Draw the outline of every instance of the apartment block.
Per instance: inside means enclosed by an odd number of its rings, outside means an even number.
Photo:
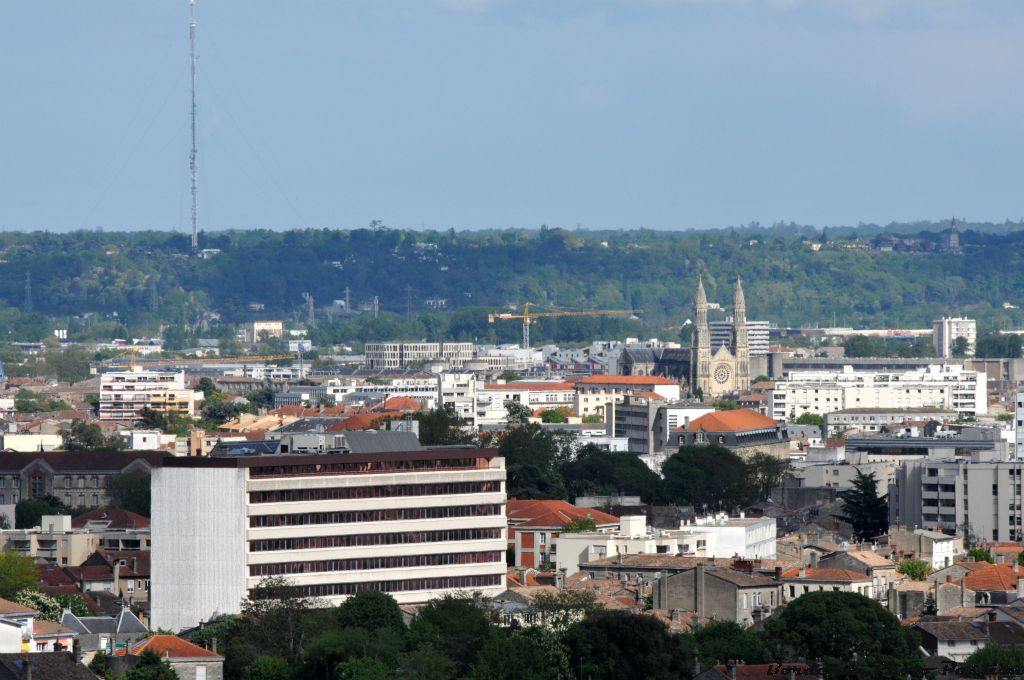
[[[174,458],[153,472],[153,535],[152,626],[177,630],[218,613],[239,613],[240,603],[264,576],[282,576],[291,580],[303,594],[335,605],[362,589],[391,593],[401,603],[421,603],[454,590],[479,591],[489,597],[505,590],[506,506],[504,458],[494,449],[454,448],[362,454],[278,455],[231,458]]]
[[[975,356],[977,333],[976,320],[967,318],[950,318],[944,317],[933,321],[933,342],[937,356],[944,358],[949,358],[953,356],[953,350],[957,337],[963,337],[966,341],[966,349],[964,356],[971,357]]]
[[[963,532],[966,524],[977,539],[987,541],[1019,541],[1024,539],[1024,495],[1022,489],[1024,461],[978,460],[982,456],[976,455],[972,459],[966,457],[907,461],[897,472],[895,485],[890,491],[890,524]]]
[[[756,321],[746,320],[749,354],[751,356],[766,356],[769,352],[769,343],[770,321]],[[735,347],[734,336],[734,323],[732,317],[728,317],[725,321],[709,321],[709,327],[712,351],[722,346]]]
[[[905,371],[858,371],[848,365],[841,370],[792,371],[786,380],[776,382],[772,395],[772,417],[777,420],[793,419],[805,413],[825,415],[833,412],[861,408],[896,410],[928,408],[950,410],[963,417],[976,417],[987,413],[987,377],[985,373],[967,370],[959,364],[933,365]]]
[[[115,421],[134,421],[139,419],[141,411],[146,408],[163,413],[177,413],[189,416],[195,415],[195,404],[203,399],[202,392],[196,392],[186,386],[184,372],[169,372],[145,370],[137,366],[127,371],[114,371],[103,373],[100,378],[99,413],[100,420]]]

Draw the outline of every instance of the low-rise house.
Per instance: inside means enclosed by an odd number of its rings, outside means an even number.
[[[658,609],[679,610],[693,612],[698,616],[719,620],[732,621],[741,625],[751,625],[768,618],[782,603],[782,590],[779,581],[774,578],[754,572],[752,563],[735,563],[742,568],[709,566],[701,564],[682,572],[663,575],[653,583],[653,606]]]
[[[509,525],[508,532],[508,547],[515,552],[515,567],[538,567],[545,562],[554,562],[557,554],[557,540],[563,526],[574,520],[592,520],[599,529],[610,529],[619,527],[619,518],[593,508],[579,508],[561,500],[528,500],[508,499],[506,510]]]
[[[963,662],[972,654],[990,643],[1018,646],[1024,645],[1024,629],[1015,622],[997,621],[994,610],[979,620],[964,620],[960,619],[940,620],[923,620],[914,624],[914,629],[918,631],[921,639],[921,647],[931,656],[941,656],[956,662]]]
[[[620,517],[620,528],[593,532],[565,533],[559,534],[559,545],[554,566],[568,577],[577,572],[580,564],[621,554],[663,554],[711,557],[716,556],[715,534],[709,531],[657,530],[646,526],[647,519],[645,515],[629,515]]]
[[[874,586],[872,578],[865,574],[847,569],[837,568],[807,567],[800,567],[787,570],[782,575],[783,589],[785,598],[789,601],[809,592],[822,591],[855,592],[868,597],[874,597]]]
[[[890,529],[889,533],[882,537],[889,545],[902,550],[905,554],[914,556],[929,563],[934,570],[942,569],[953,564],[957,556],[963,552],[963,541],[962,537],[924,529],[899,526]]]
[[[76,661],[74,654],[63,651],[59,652],[38,653],[27,656],[20,653],[0,653],[0,680],[24,680],[28,678],[43,680],[96,680],[97,676],[87,668]]]
[[[836,552],[820,557],[818,561],[819,566],[826,568],[835,567],[863,573],[870,577],[872,581],[874,594],[880,600],[884,600],[887,596],[890,584],[898,579],[897,564],[871,550],[854,550]]]
[[[976,604],[983,605],[994,605],[1007,604],[1024,596],[1024,571],[1015,561],[1012,565],[1004,564],[989,564],[964,576],[964,582],[966,587],[976,592]]]
[[[725,447],[740,455],[750,455],[759,452],[785,459],[789,458],[790,450],[789,437],[786,426],[768,417],[747,409],[735,409],[724,411],[717,411],[693,420],[683,428],[679,428],[674,431],[672,440],[676,446],[699,446],[716,445]]]
[[[890,585],[886,604],[889,610],[901,620],[911,619],[924,615],[928,606],[933,604],[938,615],[950,615],[956,611],[962,612],[975,606],[976,593],[965,586],[963,580],[954,581],[951,576],[942,581],[915,581],[908,579]]]
[[[29,653],[63,651],[70,651],[73,647],[78,634],[74,631],[51,622],[37,619],[38,612],[20,604],[0,598],[0,653]]]
[[[135,641],[149,633],[148,629],[128,608],[123,608],[117,616],[77,616],[67,609],[63,611],[61,625],[78,633],[82,653],[87,657],[98,651],[102,651],[109,655],[119,648]]]
[[[123,666],[126,670],[134,665],[145,651],[153,651],[169,664],[181,680],[223,680],[223,668],[224,658],[213,650],[209,650],[187,641],[175,635],[159,634],[153,635],[125,648],[116,651],[114,659],[122,658],[127,662]]]

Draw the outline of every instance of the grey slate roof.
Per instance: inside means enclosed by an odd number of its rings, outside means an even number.
[[[402,431],[372,431],[346,430],[345,435],[345,440],[352,453],[376,453],[418,450],[422,448],[415,433]]]
[[[82,634],[132,634],[137,633],[142,634],[148,632],[148,628],[128,609],[123,609],[118,616],[89,616],[79,617],[68,610],[64,610],[61,621],[61,625],[72,629]]]

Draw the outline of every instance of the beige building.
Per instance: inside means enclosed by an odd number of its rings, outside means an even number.
[[[78,566],[99,549],[120,551],[131,550],[149,550],[151,546],[148,522],[142,517],[138,527],[115,526],[109,521],[77,522],[67,515],[43,515],[39,526],[29,529],[7,530],[0,532],[0,544],[6,550],[16,551],[23,555],[65,566]],[[125,514],[122,510],[118,516]]]
[[[621,404],[627,395],[636,394],[648,395],[652,394],[669,401],[679,401],[681,397],[681,387],[677,380],[658,376],[620,375],[595,375],[576,381],[576,414],[582,417],[595,415],[605,418],[607,404]]]
[[[977,335],[976,320],[967,318],[950,318],[944,317],[933,321],[933,341],[937,356],[943,358],[949,358],[953,356],[953,349],[957,338],[963,337],[966,342],[966,350],[963,356],[970,357],[975,356]]]
[[[249,344],[253,344],[260,341],[264,335],[269,338],[283,338],[284,334],[283,321],[270,320],[272,321],[253,321],[245,324],[243,331],[244,335],[244,341]]]
[[[168,372],[148,370],[136,366],[126,371],[111,371],[102,374],[100,380],[99,420],[116,421],[137,421],[144,408],[163,413],[176,413],[188,416],[195,416],[195,405],[203,399],[203,392],[196,392],[186,386],[184,372]]]

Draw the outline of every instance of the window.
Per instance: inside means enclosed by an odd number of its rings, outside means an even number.
[[[64,488],[69,490],[72,486],[71,482],[71,478],[67,477],[64,480]]]
[[[204,665],[198,665],[194,667],[195,673],[195,680],[207,680],[207,667]]]

